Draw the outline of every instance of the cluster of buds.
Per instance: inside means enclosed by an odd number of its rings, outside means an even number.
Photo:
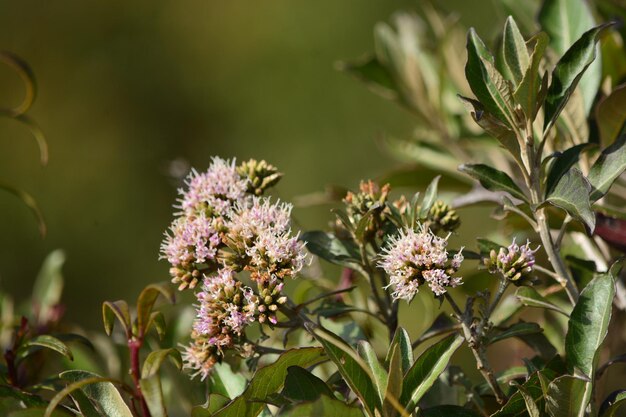
[[[404,228],[400,231],[398,235],[392,238],[384,250],[378,265],[390,276],[389,286],[393,287],[392,295],[395,300],[402,299],[410,302],[418,292],[420,286],[426,284],[436,296],[441,296],[451,287],[455,287],[462,284],[462,277],[454,277],[464,259],[461,250],[450,258],[446,249],[447,239],[435,235],[425,226],[419,225],[417,230]]]
[[[438,199],[431,207],[428,213],[425,223],[435,235],[441,231],[449,233],[455,231],[460,225],[460,219],[456,211],[446,203]]]
[[[253,195],[260,196],[269,188],[275,185],[279,181],[282,176],[282,173],[278,172],[277,168],[263,160],[259,161],[254,159],[250,159],[237,167],[237,171],[240,176],[248,179],[247,188],[247,192]]]
[[[261,323],[268,321],[273,324],[276,324],[278,320],[276,316],[276,313],[281,305],[286,303],[287,297],[282,294],[282,290],[284,283],[276,279],[270,279],[272,280],[258,282],[258,297],[256,300],[258,313],[258,321]]]
[[[539,248],[531,249],[529,240],[525,245],[519,246],[514,239],[510,246],[506,248],[502,247],[498,252],[491,250],[489,258],[486,258],[484,262],[489,272],[493,274],[500,273],[503,278],[516,284],[520,284],[531,275],[535,261],[535,254]]]
[[[193,170],[185,181],[186,188],[180,190],[179,210],[161,246],[161,257],[168,260],[173,283],[178,284],[179,290],[194,289],[202,282],[201,288],[196,294],[198,304],[192,332],[192,342],[184,351],[185,366],[204,379],[214,364],[222,359],[226,350],[233,349],[250,354],[250,346],[246,341],[244,330],[252,322],[276,324],[278,320],[276,314],[280,305],[287,301],[281,293],[284,277],[294,277],[304,266],[306,255],[304,243],[291,233],[290,225],[291,205],[278,202],[272,203],[269,198],[258,196],[280,179],[281,175],[271,164],[251,160],[236,167],[235,161],[213,158],[208,170],[202,174]],[[244,286],[235,275],[242,270],[248,271],[258,291]]]
[[[369,219],[364,231],[364,237],[371,236],[381,229],[386,217],[387,210],[385,204],[387,202],[390,186],[388,183],[381,187],[375,182],[370,180],[366,181],[360,181],[359,190],[356,194],[350,190],[346,195],[343,201],[346,206],[346,213],[352,224],[358,224],[363,217],[373,209],[375,210],[370,215]]]

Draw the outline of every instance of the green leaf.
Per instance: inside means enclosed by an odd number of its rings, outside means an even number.
[[[526,406],[526,409],[530,417],[541,417],[540,411],[533,397],[530,393],[524,386],[518,384],[514,384],[517,390],[523,398]]]
[[[242,374],[233,372],[229,364],[225,362],[215,365],[211,374],[210,375],[210,392],[217,393],[226,397],[232,399],[242,394],[246,388],[247,382]]]
[[[71,351],[67,345],[57,338],[49,335],[40,335],[28,340],[20,346],[20,348],[18,351],[18,358],[23,358],[29,355],[30,349],[28,348],[37,347],[43,347],[57,352],[64,356],[70,360],[73,360],[73,356]]]
[[[68,386],[55,395],[51,401],[46,411],[45,417],[49,417],[58,404],[68,395],[79,388],[102,412],[106,417],[133,417],[131,412],[119,393],[112,383],[110,378],[104,378],[90,372],[74,370],[62,372],[59,376],[71,382]]]
[[[150,413],[151,417],[167,417],[167,411],[165,405],[162,391],[160,378],[158,374],[153,374],[146,378],[142,377],[139,382],[141,389],[141,391],[144,397]]]
[[[288,412],[280,413],[281,417],[309,417],[313,416],[336,417],[362,417],[363,413],[359,408],[350,406],[339,400],[326,396],[321,396],[320,398],[313,402],[302,403],[287,411]]]
[[[363,359],[370,369],[372,373],[374,385],[378,393],[380,402],[382,404],[385,397],[385,391],[387,386],[388,376],[387,372],[378,359],[370,343],[364,340],[358,341],[357,350],[361,358]]]
[[[360,264],[360,256],[359,251],[355,243],[351,240],[339,239],[333,234],[320,231],[304,232],[299,238],[307,243],[306,247],[312,253],[327,261],[335,264],[353,269],[360,272],[364,273]]]
[[[230,399],[220,394],[210,393],[205,404],[201,406],[197,406],[193,408],[191,413],[191,417],[212,417],[212,415],[225,406],[229,403]]]
[[[508,127],[512,128],[517,124],[513,112],[511,92],[507,83],[502,76],[496,69],[494,65],[494,58],[488,50],[473,28],[468,32],[467,43],[468,58],[465,70],[467,80],[472,90],[477,98],[486,109]]]
[[[256,372],[243,394],[237,397],[226,406],[213,415],[216,417],[254,417],[259,415],[265,406],[263,402],[253,402],[250,400],[262,401],[271,394],[276,393],[282,388],[287,373],[287,369],[291,366],[299,366],[305,368],[318,364],[325,359],[322,348],[309,347],[307,348],[292,349],[284,353],[272,364],[259,369]]]
[[[46,257],[37,277],[33,289],[32,301],[38,312],[38,323],[45,323],[49,318],[52,308],[60,302],[63,289],[63,279],[61,270],[66,258],[63,250],[55,250]]]
[[[89,399],[81,390],[76,390],[72,392],[71,397],[77,405],[80,412],[84,417],[101,417],[101,414],[97,410],[93,403]]]
[[[427,217],[430,210],[432,206],[435,202],[437,198],[438,187],[438,183],[441,177],[440,175],[434,178],[426,190],[424,196],[421,206],[419,216],[421,220]]]
[[[495,334],[490,334],[488,340],[488,344],[492,344],[505,339],[515,337],[519,337],[521,338],[532,334],[541,333],[542,331],[541,327],[536,323],[519,322],[512,325],[507,328],[502,330],[498,330],[494,329],[493,332]]]
[[[431,346],[419,357],[405,375],[402,394],[400,398],[400,402],[409,412],[413,411],[424,394],[430,389],[441,374],[446,368],[453,354],[461,345],[464,339],[459,335],[451,335]]]
[[[413,360],[409,361],[406,354],[406,349],[407,343],[403,343],[404,335],[408,336],[402,327],[396,331],[396,336],[404,333],[399,339],[395,337],[390,347],[387,364],[388,370],[388,378],[383,401],[383,415],[390,417],[394,417],[398,415],[398,410],[402,410],[402,406],[398,401],[402,392],[404,372],[405,364],[407,370]],[[412,350],[410,340],[408,340],[408,352],[410,352],[412,360]]]
[[[410,336],[408,334],[402,327],[398,327],[390,344],[385,361],[385,365],[389,367],[395,350],[399,350],[400,354],[400,362],[398,362],[401,366],[400,371],[401,369],[402,374],[406,373],[413,363],[413,355]]]
[[[551,193],[563,175],[564,175],[578,162],[580,154],[587,149],[594,146],[588,143],[576,145],[556,155],[550,169],[546,182],[546,196]]]
[[[584,417],[587,402],[590,394],[589,383],[583,379],[574,376],[564,375],[551,382],[548,387],[548,393],[546,398],[547,408],[551,417]]]
[[[482,164],[464,164],[459,167],[460,171],[465,173],[476,179],[487,189],[493,191],[506,191],[514,197],[527,202],[527,199],[523,192],[507,174],[492,167]]]
[[[594,27],[595,23],[592,13],[586,0],[544,0],[538,19],[542,29],[547,32],[550,37],[550,47],[561,57],[585,32]],[[590,110],[601,80],[601,65],[599,59],[588,71],[581,81],[580,86],[583,96],[586,112]]]
[[[140,337],[147,333],[147,325],[150,321],[152,310],[158,297],[161,296],[167,300],[171,304],[175,303],[175,293],[171,286],[168,282],[150,284],[143,289],[138,298],[137,303],[137,330]]]
[[[594,60],[596,55],[596,44],[599,34],[610,25],[606,24],[594,28],[584,33],[560,59],[552,73],[552,80],[549,88],[547,94],[545,106],[545,113],[544,130],[547,131],[552,127],[572,94],[584,72]]]
[[[612,417],[616,416],[616,412],[622,405],[626,404],[626,390],[619,390],[614,392],[606,398],[603,402],[599,412],[600,417]]]
[[[502,44],[504,61],[510,72],[513,76],[516,85],[520,83],[530,64],[530,56],[529,56],[525,41],[513,17],[509,16],[506,21],[503,34],[503,40]]]
[[[600,143],[606,146],[613,143],[619,136],[623,129],[626,118],[626,84],[622,84],[614,89],[607,97],[600,101],[596,108],[596,121],[598,125],[600,139]]]
[[[560,313],[568,317],[570,317],[568,313],[558,306],[554,304],[549,301],[543,296],[537,292],[534,288],[524,286],[520,287],[516,290],[515,297],[524,305],[530,307],[542,308],[552,310]]]
[[[570,316],[565,343],[565,348],[568,367],[571,373],[578,369],[588,376],[593,376],[596,365],[597,352],[606,336],[611,315],[612,303],[615,292],[615,283],[611,271],[597,275],[583,290]]]
[[[612,144],[603,151],[592,167],[588,175],[588,179],[592,187],[592,191],[590,197],[593,202],[597,201],[606,194],[617,177],[621,175],[626,168],[626,134],[620,137]]]
[[[516,102],[520,104],[524,113],[528,119],[533,120],[541,103],[537,103],[541,86],[540,82],[541,78],[539,72],[539,67],[545,51],[546,46],[548,42],[548,35],[544,32],[540,32],[528,41],[526,45],[531,46],[533,51],[530,57],[530,63],[517,87],[513,92],[513,96]]]
[[[421,416],[424,417],[480,417],[480,414],[470,409],[454,405],[440,405],[438,406],[432,407],[422,410]]]
[[[368,416],[375,416],[375,410],[381,410],[382,406],[379,400],[377,392],[374,386],[372,371],[368,368],[366,363],[356,354],[353,349],[342,340],[334,334],[322,328],[318,327],[314,328],[309,325],[305,325],[309,331],[322,345],[329,358],[334,362],[342,376],[348,385],[361,402]]]
[[[565,349],[568,368],[571,374],[582,372],[586,377],[586,381],[572,380],[564,380],[563,387],[577,390],[575,399],[583,411],[576,415],[583,415],[585,409],[591,398],[592,382],[597,363],[597,355],[600,347],[607,333],[611,314],[613,300],[615,293],[615,282],[612,273],[614,266],[609,272],[596,276],[583,290],[570,316],[565,343]],[[582,388],[578,387],[582,384]],[[559,402],[555,400],[555,404]]]
[[[285,381],[285,386],[282,392],[283,395],[288,398],[295,401],[313,401],[323,395],[333,397],[333,393],[324,381],[301,367],[296,366],[292,366],[287,369],[287,375]]]
[[[353,76],[357,79],[363,82],[375,93],[387,99],[394,100],[398,100],[399,94],[395,83],[392,76],[386,67],[382,65],[376,57],[369,56],[359,60],[349,62],[343,61],[336,64],[336,68]]]
[[[169,348],[167,349],[162,349],[150,352],[144,361],[141,374],[141,378],[149,378],[157,374],[162,364],[167,357],[171,359],[173,364],[179,369],[181,369],[183,362],[180,352],[174,348]]]
[[[591,187],[578,168],[572,167],[568,172],[563,175],[554,188],[546,197],[546,201],[564,210],[574,218],[576,218],[588,227],[591,232],[595,227],[595,216],[591,209],[589,195]]]
[[[128,305],[125,300],[120,300],[112,302],[105,301],[102,306],[103,321],[106,334],[111,336],[115,322],[115,318],[117,318],[123,328],[125,333],[128,338],[131,336],[131,320]]]

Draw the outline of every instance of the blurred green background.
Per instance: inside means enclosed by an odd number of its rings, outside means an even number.
[[[0,179],[30,192],[40,204],[48,224],[48,236],[42,240],[30,212],[13,196],[0,192],[0,287],[20,299],[26,298],[45,254],[59,247],[67,251],[65,271],[68,318],[90,328],[100,328],[100,304],[105,299],[133,298],[146,283],[168,279],[167,264],[158,260],[160,240],[170,221],[178,183],[171,175],[192,166],[205,170],[212,156],[267,159],[286,174],[274,194],[284,199],[323,190],[330,183],[354,188],[361,178],[376,177],[397,163],[378,148],[375,139],[382,131],[406,136],[415,122],[404,111],[371,93],[359,83],[334,69],[336,60],[357,57],[373,49],[372,31],[375,22],[387,20],[395,10],[416,10],[413,1],[324,1],[220,2],[207,0],[86,2],[67,0],[54,1],[0,1],[0,48],[18,54],[30,64],[37,76],[39,95],[30,113],[45,132],[50,148],[49,166],[39,166],[37,148],[27,129],[11,120],[0,118]],[[490,1],[441,1],[440,7],[458,12],[466,26],[503,22]],[[3,105],[18,103],[24,93],[20,80],[7,66],[0,67],[0,96]],[[301,229],[324,228],[330,217],[327,206],[294,210]]]

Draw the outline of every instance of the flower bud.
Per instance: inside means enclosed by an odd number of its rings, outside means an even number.
[[[277,168],[263,160],[259,161],[252,159],[242,163],[236,168],[237,172],[242,178],[246,178],[248,181],[248,187],[247,192],[257,196],[262,195],[264,191],[273,186],[279,181],[283,174],[278,172]]]
[[[443,201],[438,200],[431,207],[428,214],[426,223],[435,234],[440,231],[451,232],[455,231],[460,225],[460,219],[456,211]]]
[[[518,285],[522,284],[524,279],[529,278],[532,273],[533,267],[535,263],[535,254],[539,248],[531,249],[529,240],[525,245],[520,246],[516,244],[514,239],[512,243],[507,248],[501,247],[498,252],[491,250],[489,258],[485,259],[485,264],[491,274],[500,273],[506,279]]]

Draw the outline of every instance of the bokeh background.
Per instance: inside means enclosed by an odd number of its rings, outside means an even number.
[[[30,192],[37,200],[48,222],[48,235],[42,240],[30,212],[12,195],[0,192],[0,285],[2,290],[24,300],[46,254],[60,247],[68,254],[65,266],[67,317],[89,328],[100,328],[100,302],[108,299],[133,298],[146,283],[168,279],[167,264],[157,259],[163,232],[169,224],[179,182],[174,177],[192,166],[205,170],[212,156],[267,159],[286,174],[274,194],[284,199],[321,191],[330,183],[354,188],[360,179],[378,176],[398,163],[379,149],[375,138],[383,132],[406,136],[415,122],[408,113],[366,90],[361,84],[334,69],[336,60],[358,57],[373,49],[372,31],[375,22],[388,20],[395,10],[416,10],[414,1],[356,0],[221,2],[208,0],[87,2],[64,0],[50,2],[1,0],[0,5],[0,47],[24,58],[35,71],[39,93],[30,113],[44,131],[50,147],[49,165],[39,166],[37,148],[27,129],[11,120],[0,118],[0,179]],[[466,26],[474,25],[487,35],[502,18],[490,0],[450,1],[438,2],[444,10],[456,11]],[[24,92],[19,78],[7,67],[0,66],[0,98],[3,104],[18,103]],[[328,205],[295,209],[295,217],[303,230],[324,228],[330,217]]]

